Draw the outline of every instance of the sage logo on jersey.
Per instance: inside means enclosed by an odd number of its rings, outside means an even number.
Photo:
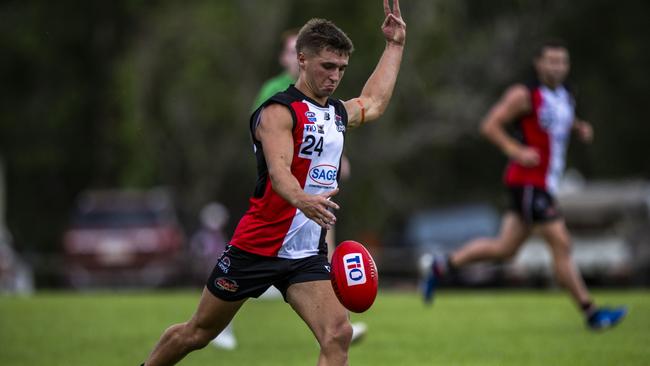
[[[311,180],[319,184],[328,186],[332,185],[336,181],[337,175],[337,169],[334,165],[322,164],[312,168],[309,173],[309,176]]]
[[[366,277],[361,253],[348,253],[343,258],[345,271],[346,275],[347,285],[349,286],[360,285],[366,283],[367,278]]]

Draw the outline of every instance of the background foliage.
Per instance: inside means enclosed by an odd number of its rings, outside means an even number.
[[[175,192],[186,227],[192,229],[198,209],[209,200],[222,200],[232,211],[233,225],[245,209],[254,181],[254,162],[246,126],[251,103],[262,81],[280,71],[277,62],[280,33],[315,16],[332,19],[349,34],[357,47],[337,97],[345,99],[357,96],[384,46],[379,27],[383,18],[380,0],[186,1],[134,1],[88,2],[4,1],[0,8],[0,152],[7,166],[8,192],[8,223],[20,251],[58,251],[61,233],[76,195],[85,188],[170,186]],[[398,229],[401,221],[414,209],[477,200],[500,202],[500,177],[505,159],[476,134],[481,117],[508,84],[530,76],[530,60],[535,43],[549,37],[563,37],[569,44],[574,69],[571,80],[578,88],[579,113],[595,125],[596,140],[592,147],[573,145],[570,163],[590,178],[650,178],[650,126],[645,120],[650,40],[643,30],[650,6],[644,1],[612,1],[510,0],[483,2],[464,0],[401,1],[408,28],[407,50],[391,106],[379,122],[348,135],[347,152],[352,163],[352,176],[337,199],[343,205],[339,229],[341,237],[382,236]]]

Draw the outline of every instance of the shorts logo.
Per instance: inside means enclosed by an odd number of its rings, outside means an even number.
[[[239,286],[235,281],[224,277],[220,277],[216,279],[214,283],[217,288],[224,291],[231,292],[235,292],[238,290]]]
[[[331,272],[331,266],[329,265],[324,265],[324,269],[325,268],[327,272]]]
[[[227,274],[229,270],[229,268],[231,264],[230,258],[226,256],[223,256],[223,257],[219,259],[217,264],[218,266],[222,271],[222,272]]]
[[[326,164],[322,164],[312,168],[309,172],[309,176],[311,180],[319,184],[328,186],[332,185],[336,181],[337,175],[337,168],[334,166]]]
[[[363,264],[362,257],[361,253],[349,253],[343,257],[345,271],[346,273],[347,285],[349,286],[360,285],[366,283],[365,269]]]
[[[306,113],[305,111],[305,116],[306,116],[309,122],[316,122],[317,118],[315,113],[311,111],[307,111]]]

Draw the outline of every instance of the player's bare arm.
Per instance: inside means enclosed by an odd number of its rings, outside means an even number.
[[[576,118],[573,123],[572,128],[577,134],[581,141],[587,143],[591,143],[593,140],[593,127],[589,122]]]
[[[383,4],[386,17],[381,27],[383,33],[386,40],[386,47],[374,71],[367,81],[359,97],[346,101],[345,106],[348,116],[348,128],[355,128],[366,122],[374,120],[383,114],[392,95],[401,62],[406,35],[406,25],[402,18],[398,0],[393,0],[392,10],[389,4],[389,0],[384,0]]]
[[[537,151],[520,143],[506,132],[505,125],[514,121],[519,117],[531,111],[530,93],[524,85],[518,84],[509,88],[502,97],[491,109],[481,123],[481,133],[491,142],[498,147],[511,159],[516,160],[520,165],[531,167],[539,164],[540,157]]]
[[[261,121],[255,132],[256,138],[262,143],[265,159],[267,164],[273,190],[293,206],[299,209],[308,217],[325,229],[330,229],[336,221],[336,217],[327,208],[338,209],[338,205],[329,199],[338,192],[338,189],[319,195],[312,195],[305,193],[298,181],[291,172],[291,165],[293,154],[293,141],[292,132],[293,122],[291,114],[287,108],[278,104],[272,104],[264,109],[261,115]]]

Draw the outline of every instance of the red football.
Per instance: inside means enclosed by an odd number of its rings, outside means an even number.
[[[357,242],[348,240],[343,242],[335,248],[331,261],[331,280],[333,288],[339,300],[344,307],[351,311],[359,313],[366,311],[373,303],[376,297],[378,288],[378,272],[374,261],[371,255],[363,245]]]

